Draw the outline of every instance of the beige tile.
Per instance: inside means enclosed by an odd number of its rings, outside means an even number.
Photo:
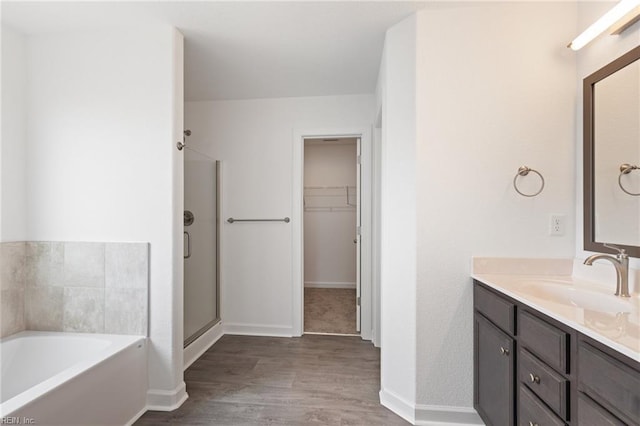
[[[63,286],[63,270],[64,254],[63,243],[57,242],[26,242],[26,259],[25,280],[26,286]]]
[[[148,286],[148,243],[106,243],[105,248],[105,286],[113,288],[137,288],[146,289]]]
[[[129,289],[105,288],[105,333],[124,334],[147,335],[148,309],[148,298],[146,289]]]
[[[62,331],[63,327],[63,287],[27,287],[25,295],[25,307],[26,329],[30,330],[45,331]]]
[[[104,289],[100,288],[64,287],[64,304],[63,331],[70,332],[83,332],[104,333]]]
[[[0,291],[0,338],[25,330],[24,294],[24,289],[10,289]]]
[[[92,242],[68,242],[64,244],[64,287],[74,286],[81,287],[104,287],[105,279],[105,244]]]
[[[26,257],[26,242],[6,242],[0,244],[0,289],[4,290],[11,289],[23,289],[24,285]]]

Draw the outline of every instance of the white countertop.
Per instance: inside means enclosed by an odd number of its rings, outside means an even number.
[[[474,267],[472,277],[494,289],[596,340],[640,363],[640,296],[635,292],[631,298],[614,297],[615,281],[609,287],[569,275],[567,268],[543,271],[547,273],[533,273],[537,268],[527,268],[523,270],[503,269],[504,273],[496,273],[496,268]],[[545,289],[559,289],[581,297],[585,307],[575,306],[570,301],[554,300],[553,294],[545,293]],[[475,258],[474,265],[486,265],[486,258]],[[513,262],[517,259],[509,259]],[[622,310],[618,305],[623,306]]]

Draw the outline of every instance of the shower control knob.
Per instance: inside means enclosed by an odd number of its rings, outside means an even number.
[[[191,211],[187,210],[185,210],[184,213],[184,226],[189,226],[193,224],[194,220],[194,215]]]

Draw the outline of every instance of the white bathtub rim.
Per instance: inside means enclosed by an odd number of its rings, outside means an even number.
[[[121,335],[90,333],[23,331],[0,339],[0,343],[23,337],[45,337],[50,336],[108,339],[112,343],[98,352],[28,389],[0,404],[0,418],[10,417],[12,413],[33,401],[53,391],[80,374],[92,370],[100,363],[110,359],[120,352],[140,343],[145,343],[147,336],[137,335]]]

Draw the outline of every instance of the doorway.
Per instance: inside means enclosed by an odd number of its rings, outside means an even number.
[[[360,137],[334,137],[330,138],[304,138],[303,210],[304,294],[304,333],[359,335],[361,326],[360,315],[360,194]]]

